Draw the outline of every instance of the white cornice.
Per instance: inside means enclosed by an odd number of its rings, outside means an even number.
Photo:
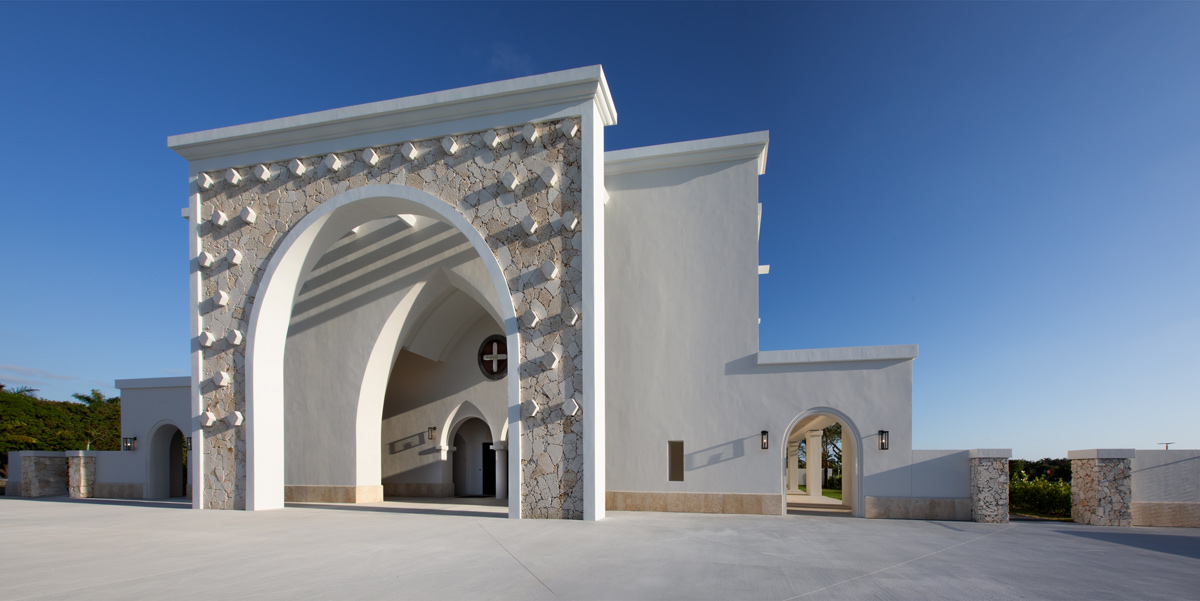
[[[602,68],[595,65],[580,68],[335,109],[276,119],[173,136],[168,137],[168,146],[189,161],[195,161],[309,144],[414,128],[444,122],[461,122],[473,118],[583,102],[594,99],[604,125],[615,125],[617,116]],[[445,134],[465,133],[448,130]]]
[[[758,164],[758,175],[764,175],[769,141],[769,131],[762,131],[744,134],[606,152],[604,156],[606,176],[716,163],[733,162],[755,159]]]
[[[115,388],[122,389],[165,388],[191,387],[191,378],[188,376],[181,377],[168,377],[118,380],[114,382]]]
[[[872,361],[911,360],[918,357],[918,345],[895,345],[893,346],[845,347],[837,348],[805,349],[774,351],[760,351],[757,355],[757,364],[762,365]]]

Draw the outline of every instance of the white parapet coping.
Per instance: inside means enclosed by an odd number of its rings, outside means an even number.
[[[1088,449],[1080,450],[1068,451],[1068,459],[1130,459],[1134,458],[1136,453],[1135,449]]]
[[[988,449],[973,449],[969,450],[968,455],[970,459],[981,458],[1002,458],[1004,459],[1011,458],[1012,454],[1012,448],[990,448]]]
[[[603,125],[614,125],[618,118],[602,68],[598,65],[579,68],[520,78],[252,123],[172,136],[168,137],[168,146],[190,162],[234,155],[247,156],[256,151],[288,148],[323,140],[355,139],[347,145],[334,144],[326,152],[352,150],[360,147],[401,142],[386,135],[376,140],[372,136],[426,125],[580,102],[594,99]],[[297,157],[292,150],[280,153],[269,153],[255,163]],[[439,131],[430,137],[466,133],[466,131]],[[312,149],[293,151],[308,156],[316,154]]]
[[[892,346],[844,347],[838,348],[804,349],[773,351],[758,351],[757,356],[757,365],[772,365],[843,362],[900,360],[912,360],[918,357],[918,345],[894,345]]]
[[[169,377],[115,380],[115,388],[122,389],[170,388],[183,387],[190,387],[191,383],[191,376],[184,376],[180,377]]]
[[[605,176],[691,166],[741,161],[753,159],[757,161],[759,175],[764,175],[769,141],[769,131],[761,131],[751,133],[604,152]]]

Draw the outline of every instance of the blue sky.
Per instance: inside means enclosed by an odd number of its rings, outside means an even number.
[[[113,379],[188,374],[187,226],[178,213],[187,202],[186,163],[165,146],[166,136],[592,64],[603,64],[621,120],[605,132],[610,150],[768,129],[772,131],[767,173],[759,182],[764,211],[760,261],[773,266],[760,288],[762,349],[919,343],[913,396],[914,443],[917,448],[1013,447],[1017,457],[1064,456],[1068,448],[1200,446],[1200,34],[1200,3],[939,3],[649,4],[0,3],[0,162],[6,175],[0,190],[0,383],[32,386],[55,400],[96,387],[114,395]]]

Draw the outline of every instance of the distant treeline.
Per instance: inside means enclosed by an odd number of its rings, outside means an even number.
[[[56,451],[73,450],[118,450],[120,443],[120,397],[107,398],[96,389],[89,393],[72,395],[80,402],[65,402],[46,400],[34,396],[35,390],[24,388],[12,389],[0,383],[0,463],[4,469],[0,477],[7,476],[7,453],[11,451],[34,450]]]
[[[1042,479],[1052,482],[1060,481],[1069,483],[1071,479],[1071,461],[1067,459],[1058,459],[1044,458],[1036,461],[1032,461],[1020,459],[1013,459],[1009,461],[1010,473],[1010,478],[1016,478],[1022,471],[1029,480]]]

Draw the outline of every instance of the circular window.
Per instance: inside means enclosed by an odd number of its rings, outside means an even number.
[[[499,335],[492,335],[487,338],[480,347],[478,353],[479,368],[488,379],[497,380],[504,378],[507,372],[507,350],[506,337]]]

